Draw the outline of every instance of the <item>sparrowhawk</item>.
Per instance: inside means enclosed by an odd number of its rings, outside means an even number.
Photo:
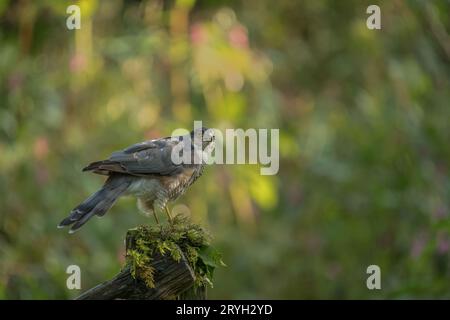
[[[159,224],[156,211],[165,210],[170,223],[172,219],[167,204],[182,195],[191,184],[202,175],[205,163],[203,158],[194,160],[199,154],[196,150],[201,152],[214,146],[214,134],[212,130],[203,127],[193,130],[190,134],[176,137],[169,137],[137,143],[123,150],[115,152],[106,160],[94,162],[85,167],[82,171],[91,171],[98,174],[107,175],[108,177],[102,188],[93,194],[83,202],[72,210],[69,216],[60,222],[59,227],[71,226],[69,233],[76,231],[88,221],[94,215],[103,216],[113,205],[120,196],[127,195],[135,196],[138,200],[138,208],[148,214],[153,214]],[[189,161],[179,163],[172,161],[172,153],[180,149],[189,151]]]

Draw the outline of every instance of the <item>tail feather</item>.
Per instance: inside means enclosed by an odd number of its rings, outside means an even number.
[[[82,171],[88,171],[96,169],[104,162],[102,161],[96,161],[91,163],[87,166],[82,169]]]
[[[131,182],[128,177],[120,176],[110,176],[102,188],[88,198],[82,203],[71,211],[68,217],[62,220],[58,226],[60,228],[68,226],[71,226],[70,233],[74,232],[80,228],[94,215],[103,216],[112,206],[115,202],[127,189]]]

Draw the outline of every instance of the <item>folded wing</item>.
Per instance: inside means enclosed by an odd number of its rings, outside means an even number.
[[[171,157],[173,148],[183,140],[178,139],[163,138],[162,139],[146,141],[131,146],[121,151],[114,152],[109,159],[101,161],[93,162],[83,169],[83,171],[92,171],[95,173],[107,175],[113,172],[122,173],[138,176],[155,175],[171,175],[179,173],[182,169],[182,164],[173,164]]]

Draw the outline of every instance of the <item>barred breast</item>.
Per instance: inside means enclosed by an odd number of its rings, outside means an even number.
[[[161,178],[161,183],[167,191],[168,200],[172,201],[176,199],[185,192],[188,187],[195,181],[202,166],[196,165],[198,166],[194,166],[186,168],[180,173],[176,175],[172,176],[165,176]]]
[[[170,176],[160,176],[154,175],[147,177],[137,178],[128,188],[127,193],[138,198],[138,205],[140,209],[146,212],[152,211],[155,209],[163,209],[169,201],[174,201],[187,190],[186,189],[202,174],[203,169],[203,165],[197,165],[184,168],[181,173]]]

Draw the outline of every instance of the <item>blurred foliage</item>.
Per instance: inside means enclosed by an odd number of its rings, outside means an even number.
[[[66,267],[73,264],[81,266],[83,291],[113,276],[124,263],[123,239],[127,229],[152,221],[137,213],[134,199],[121,199],[103,219],[94,219],[74,236],[56,228],[57,223],[76,205],[102,184],[102,177],[80,174],[82,166],[138,141],[168,135],[177,127],[191,128],[194,120],[203,120],[205,126],[219,128],[280,128],[280,172],[275,176],[261,176],[257,165],[217,165],[208,167],[203,177],[179,200],[173,211],[192,212],[192,219],[211,231],[228,267],[217,269],[214,289],[209,290],[210,298],[450,298],[449,146],[450,92],[450,6],[448,0],[340,1],[325,0],[303,1],[200,1],[188,0],[166,1],[16,1],[0,0],[0,298],[42,299],[73,298],[81,292],[66,289]],[[366,268],[373,263],[382,267],[382,290],[369,291],[366,287]],[[377,3],[381,6],[382,30],[366,29],[366,6]],[[67,5],[79,3],[82,15],[81,30],[74,31],[66,29]]]

